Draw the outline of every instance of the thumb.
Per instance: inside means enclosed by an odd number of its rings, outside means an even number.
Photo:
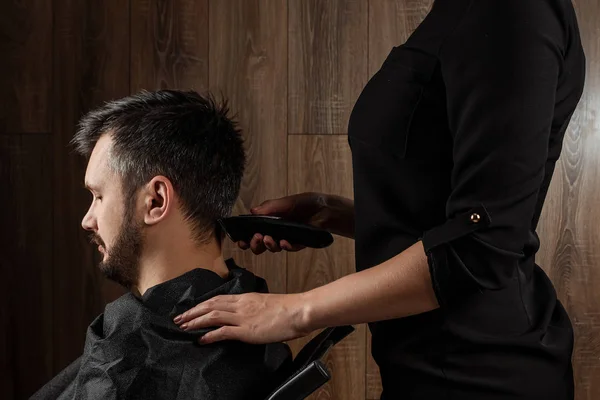
[[[284,214],[290,211],[291,205],[289,199],[283,198],[278,199],[273,199],[267,200],[255,207],[250,210],[252,214],[263,215],[275,215]]]

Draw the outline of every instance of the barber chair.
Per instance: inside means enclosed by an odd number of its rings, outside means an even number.
[[[327,328],[305,345],[298,354],[293,361],[292,375],[288,378],[272,393],[265,400],[302,400],[306,398],[324,384],[330,380],[331,375],[324,363],[321,360],[332,347],[354,331],[353,326],[341,326],[339,327]]]

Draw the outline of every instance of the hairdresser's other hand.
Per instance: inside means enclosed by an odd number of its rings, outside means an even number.
[[[308,313],[302,293],[284,294],[245,293],[247,294],[217,296],[197,305],[174,319],[174,322],[186,331],[214,327],[218,328],[205,334],[199,341],[202,345],[224,340],[236,340],[254,344],[264,344],[285,341],[308,335],[311,331],[307,317]]]
[[[251,209],[251,214],[260,215],[278,216],[293,221],[306,224],[323,229],[327,229],[327,222],[330,216],[330,211],[327,206],[328,195],[320,193],[310,192],[306,192],[275,199],[267,200],[258,206]],[[298,245],[282,239],[278,244],[271,236],[264,236],[258,231],[249,243],[241,241],[237,243],[241,249],[245,250],[250,248],[254,254],[261,254],[267,250],[274,252],[279,252],[283,250],[292,252],[304,249],[304,246]]]

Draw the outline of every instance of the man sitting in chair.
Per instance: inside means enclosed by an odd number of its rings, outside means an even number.
[[[245,161],[242,138],[234,122],[228,118],[226,106],[192,92],[164,91],[145,92],[108,103],[84,116],[72,141],[77,151],[89,159],[85,180],[86,187],[93,195],[91,207],[81,222],[104,257],[99,267],[106,276],[129,289],[128,293],[106,307],[104,313],[94,320],[88,329],[83,355],[35,394],[33,398],[85,399],[148,398],[179,399],[263,399],[288,372],[292,354],[285,344],[254,345],[231,341],[208,345],[199,344],[198,339],[205,331],[186,332],[174,324],[173,318],[204,300],[217,295],[268,291],[265,281],[222,257],[221,247],[223,236],[216,227],[216,221],[229,215],[239,192]]]

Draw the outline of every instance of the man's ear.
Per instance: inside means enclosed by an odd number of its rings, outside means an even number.
[[[171,211],[174,204],[174,189],[169,179],[163,176],[156,176],[147,184],[144,199],[144,222],[148,225],[153,225],[158,223],[165,219]]]

